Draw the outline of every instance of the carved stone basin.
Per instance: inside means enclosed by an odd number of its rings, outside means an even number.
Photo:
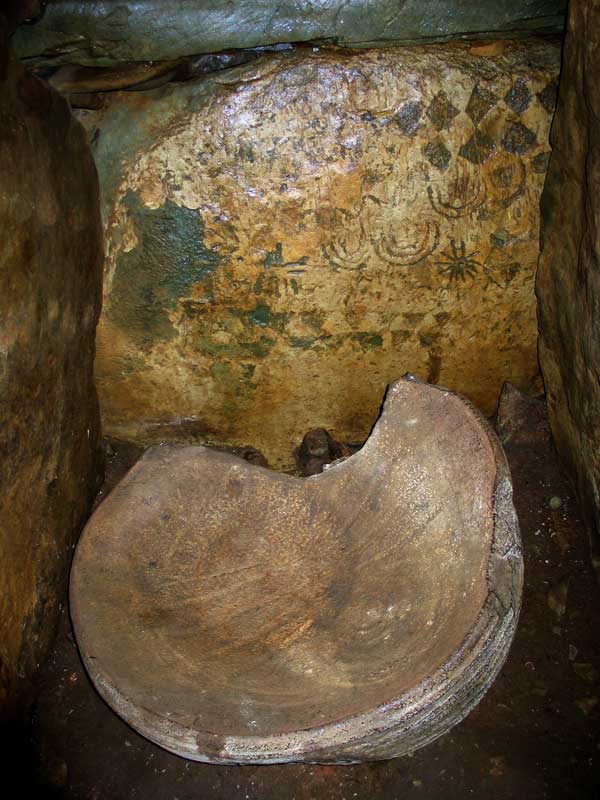
[[[198,446],[156,446],[148,451],[92,516],[78,545],[71,577],[71,606],[76,635],[87,670],[103,698],[136,730],[167,749],[193,760],[227,763],[265,763],[286,761],[347,762],[396,756],[422,746],[462,719],[479,701],[503,664],[515,629],[522,586],[522,557],[508,469],[500,446],[484,419],[464,400],[448,391],[406,378],[390,385],[381,417],[361,451],[319,475],[301,479],[263,469],[235,457]]]

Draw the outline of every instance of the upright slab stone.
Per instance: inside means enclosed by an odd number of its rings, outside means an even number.
[[[540,337],[540,357],[545,383],[552,430],[557,447],[576,485],[591,535],[594,558],[600,567],[600,155],[600,40],[600,4],[596,1],[572,0],[564,54],[557,112],[552,131],[552,157],[542,199],[542,250],[539,264],[537,285]]]
[[[98,464],[99,414],[92,374],[95,330],[100,308],[102,272],[102,236],[97,175],[83,128],[72,118],[66,101],[37,78],[29,76],[9,54],[6,38],[0,26],[0,294],[0,719],[17,714],[30,698],[32,677],[52,638],[61,602],[66,599],[66,579],[75,540],[95,493]]]
[[[384,386],[406,370],[466,394],[486,412],[493,412],[503,380],[526,389],[537,375],[534,275],[538,252],[539,199],[549,154],[548,131],[554,103],[560,49],[553,43],[533,41],[501,45],[491,56],[462,44],[359,52],[330,49],[279,54],[204,80],[142,93],[112,93],[103,111],[82,112],[93,142],[103,190],[106,248],[105,301],[98,337],[97,379],[107,433],[145,443],[178,439],[258,447],[274,466],[287,466],[306,429],[322,426],[344,441],[364,440],[377,416]]]

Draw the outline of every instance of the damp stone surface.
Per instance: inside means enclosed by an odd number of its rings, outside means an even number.
[[[103,311],[98,331],[96,373],[106,434],[146,444],[169,440],[257,447],[272,466],[286,468],[305,431],[318,425],[342,441],[364,441],[377,416],[382,391],[391,379],[408,371],[465,394],[486,413],[493,412],[503,380],[526,390],[536,383],[537,371],[534,278],[538,254],[539,200],[549,157],[548,133],[555,102],[560,47],[554,42],[535,40],[484,45],[459,44],[353,51],[330,48],[304,48],[268,56],[203,79],[144,92],[111,92],[100,110],[79,112],[92,142],[102,188],[106,256]]]
[[[93,501],[100,476],[98,401],[92,378],[95,328],[100,311],[102,276],[102,234],[97,176],[84,129],[72,116],[67,102],[45,83],[27,73],[11,54],[0,14],[0,228],[3,234],[0,244],[0,496],[0,722],[20,716],[33,698],[36,671],[48,653],[66,596],[67,577],[74,544]]]
[[[394,0],[257,0],[185,0],[147,0],[143,2],[51,0],[42,13],[35,15],[36,24],[21,26],[15,35],[15,46],[20,57],[34,64],[76,63],[97,66],[112,66],[125,62],[160,61],[218,51],[293,42],[328,40],[341,45],[358,46],[440,41],[462,37],[483,38],[563,32],[566,0],[523,0],[519,4],[508,0],[489,0],[467,3],[460,0],[421,0],[417,3]]]
[[[552,431],[559,453],[575,485],[588,528],[596,571],[600,570],[600,429],[598,423],[600,411],[600,332],[598,326],[600,311],[600,241],[598,237],[600,170],[600,91],[596,77],[600,68],[600,45],[594,33],[600,24],[599,4],[575,0],[571,5],[565,45],[558,106],[552,137],[553,152],[541,203],[542,221],[541,252],[537,282],[540,340],[540,357],[545,383]]]

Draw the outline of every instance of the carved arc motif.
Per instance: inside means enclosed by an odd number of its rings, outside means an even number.
[[[467,216],[473,213],[485,203],[487,193],[485,185],[478,172],[476,173],[465,166],[457,166],[453,179],[444,185],[437,184],[428,186],[428,195],[432,208],[441,215],[449,219],[455,219]]]
[[[438,224],[432,220],[426,220],[420,223],[410,224],[405,220],[401,220],[392,229],[391,225],[384,233],[374,239],[374,247],[378,256],[390,264],[401,266],[411,266],[420,263],[435,251],[439,243],[440,232]]]
[[[360,218],[352,219],[352,223],[345,229],[343,234],[335,238],[328,245],[322,245],[321,250],[323,254],[334,268],[343,269],[361,269],[368,261],[372,253],[371,243],[365,229],[365,224]]]
[[[526,168],[522,158],[503,153],[499,153],[489,161],[483,171],[485,181],[492,199],[496,203],[505,208],[511,205],[519,197],[523,194],[526,184]]]

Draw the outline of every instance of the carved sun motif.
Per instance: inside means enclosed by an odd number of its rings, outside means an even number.
[[[444,252],[445,259],[436,262],[440,273],[448,275],[448,286],[459,285],[459,282],[465,283],[468,278],[472,279],[476,277],[479,269],[483,265],[474,258],[479,254],[478,249],[467,254],[465,242],[461,240],[460,245],[457,245],[455,240],[451,238],[450,242],[451,252]]]

